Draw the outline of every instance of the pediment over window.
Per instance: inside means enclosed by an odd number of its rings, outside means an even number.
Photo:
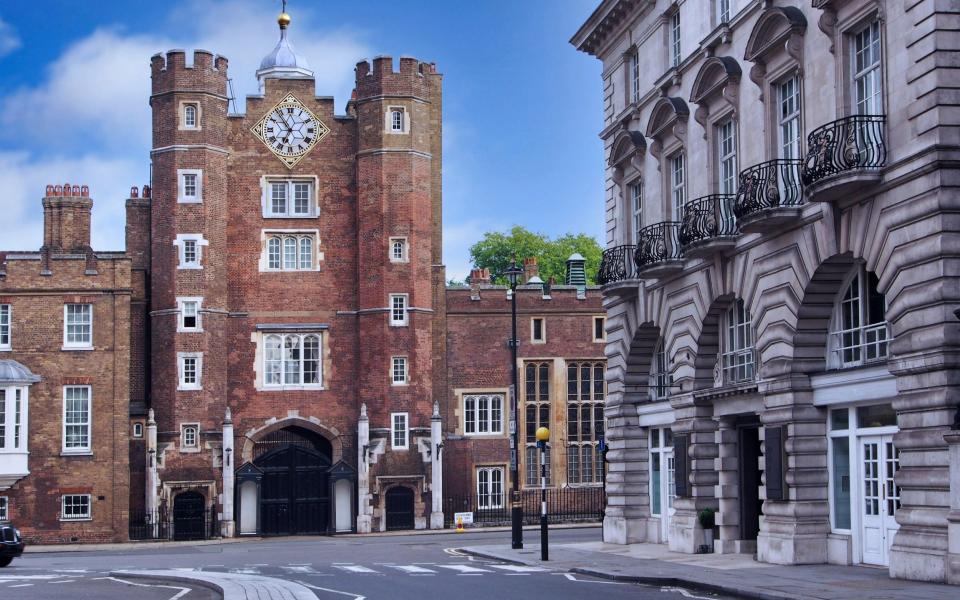
[[[646,139],[639,131],[622,130],[616,136],[613,143],[608,164],[611,167],[616,167],[628,162],[635,157],[641,156],[646,150]]]
[[[674,97],[663,97],[655,104],[650,117],[647,128],[647,137],[657,138],[661,137],[670,127],[674,127],[674,134],[679,134],[678,137],[682,137],[674,126],[678,124],[685,124],[689,114],[689,109],[685,101],[680,98]]]
[[[731,57],[720,57],[714,56],[706,60],[697,75],[692,90],[690,99],[691,103],[700,104],[720,93],[729,85],[739,83],[742,73],[741,69],[737,61]]]
[[[744,58],[751,62],[765,62],[764,57],[769,53],[777,49],[785,47],[792,56],[796,50],[797,37],[802,37],[807,27],[807,22],[802,12],[796,7],[787,6],[785,7],[770,7],[762,13],[755,24],[748,41]]]

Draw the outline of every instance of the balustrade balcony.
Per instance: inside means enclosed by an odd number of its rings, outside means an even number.
[[[801,175],[808,201],[835,201],[848,195],[852,192],[877,183],[881,177],[881,170],[886,162],[886,147],[884,134],[886,115],[853,115],[829,123],[813,131],[808,137],[808,150]]]
[[[597,283],[605,288],[604,293],[610,293],[620,289],[627,292],[636,292],[639,278],[635,260],[636,245],[621,245],[604,250],[597,276]]]
[[[734,203],[734,211],[740,231],[744,233],[767,232],[776,229],[800,216],[804,199],[801,177],[802,160],[798,159],[775,159],[755,165],[741,172],[739,178],[739,185]]]
[[[734,246],[739,232],[734,211],[734,195],[710,195],[692,200],[683,207],[683,219],[680,231],[680,241],[684,256],[688,258],[705,257],[728,249]]]
[[[673,221],[666,221],[642,228],[638,233],[638,242],[635,253],[635,262],[640,278],[649,279],[657,279],[666,277],[682,270],[684,258],[680,237],[681,222]]]

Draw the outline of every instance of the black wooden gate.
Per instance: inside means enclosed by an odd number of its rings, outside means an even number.
[[[329,482],[330,458],[315,450],[301,445],[290,444],[271,451],[256,459],[255,463],[263,472],[261,488],[261,532],[265,535],[321,534],[327,532],[329,513]]]
[[[203,495],[195,491],[189,491],[178,494],[174,499],[173,513],[174,535],[174,540],[194,540],[205,539],[205,500]]]
[[[386,526],[387,530],[401,530],[414,528],[414,492],[410,488],[403,486],[396,486],[386,491]]]

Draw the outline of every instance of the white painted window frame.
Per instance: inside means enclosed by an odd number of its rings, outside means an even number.
[[[177,169],[178,190],[177,201],[182,204],[191,204],[202,203],[203,199],[203,171],[200,169]],[[195,194],[191,196],[186,194],[186,175],[196,176]]]
[[[669,157],[669,180],[671,196],[672,220],[678,222],[683,220],[683,209],[687,201],[686,184],[686,163],[684,151],[680,150]]]
[[[391,105],[386,108],[385,114],[384,127],[386,134],[399,135],[409,134],[410,130],[410,116],[405,106]],[[401,113],[401,128],[395,129],[395,120],[394,113],[398,111]]]
[[[506,483],[506,469],[502,466],[480,466],[476,467],[476,482],[477,504],[478,510],[499,509],[503,509]],[[495,488],[494,473],[499,473],[499,494],[494,494]],[[481,473],[486,474],[486,482],[482,481]],[[486,494],[482,490],[482,486],[487,486]],[[484,502],[484,498],[489,500]]]
[[[3,394],[0,398],[0,412],[4,417],[4,432],[0,437],[0,454],[22,454],[28,452],[29,438],[29,386],[7,386],[0,389]],[[20,414],[17,413],[16,396],[20,392]],[[19,437],[17,430],[19,426]]]
[[[314,390],[324,390],[324,350],[326,342],[325,333],[321,331],[294,332],[290,331],[262,332],[258,340],[258,353],[257,368],[259,372],[260,389],[264,391]],[[300,382],[286,383],[286,365],[287,359],[285,353],[286,342],[288,337],[294,337],[298,338]],[[306,362],[303,352],[304,343],[308,337],[315,337],[317,341],[317,383],[303,383]],[[279,359],[271,361],[268,350],[267,342],[274,337],[279,338]],[[279,362],[279,382],[268,382],[269,369],[268,364],[272,362]]]
[[[405,327],[409,325],[409,294],[403,293],[390,293],[388,299],[389,321],[390,326],[395,327]],[[398,311],[403,317],[397,318]],[[400,301],[400,306],[396,303]]]
[[[186,333],[192,333],[203,332],[202,313],[203,297],[177,297],[177,332]],[[196,327],[186,327],[185,322],[185,317],[186,305],[190,303],[196,303]]]
[[[200,424],[196,422],[191,422],[187,423],[182,423],[180,430],[180,453],[193,453],[200,452],[201,449],[200,442],[201,431]],[[193,430],[193,444],[188,443],[188,430]]]
[[[203,251],[203,247],[208,246],[210,241],[204,239],[203,234],[178,234],[172,244],[178,248],[178,270],[189,270],[193,269],[197,270],[202,269]],[[191,241],[196,244],[196,262],[187,262],[186,257],[186,242]]]
[[[592,334],[594,343],[601,343],[606,342],[606,335],[605,331],[606,317],[604,316],[599,316],[595,315],[593,318],[593,328]],[[598,320],[601,324],[601,336],[597,337],[597,326]]]
[[[91,385],[64,385],[62,388],[62,407],[61,430],[62,436],[61,451],[63,455],[88,455],[92,454],[93,416],[93,397]],[[67,430],[68,426],[67,419],[67,394],[69,389],[81,389],[86,390],[87,409],[85,422],[69,424],[69,425],[86,429],[86,445],[82,446],[74,446],[68,447],[67,442]]]
[[[0,523],[5,522],[10,520],[9,509],[9,496],[0,496]]]
[[[464,419],[463,428],[464,435],[469,437],[502,436],[504,432],[504,413],[505,395],[501,393],[464,393],[462,397],[462,402]],[[487,403],[486,417],[481,420],[480,402],[484,398]],[[471,421],[471,414],[474,430],[470,432],[468,425]],[[481,424],[485,424],[487,431],[481,431]],[[494,408],[495,404],[499,406],[495,412]],[[494,413],[500,416],[494,419]]]
[[[13,309],[11,304],[0,304],[0,351],[7,351],[12,350],[12,331]]]
[[[317,177],[265,176],[261,178],[262,206],[263,217],[267,219],[312,219],[319,216],[319,207],[317,195],[318,181]],[[307,184],[309,193],[307,212],[295,212],[296,202],[296,184]],[[272,193],[275,185],[282,185],[285,190],[285,211],[274,211]]]
[[[202,390],[203,360],[203,352],[177,352],[178,391],[197,391]],[[186,381],[186,367],[188,359],[195,361],[195,381],[191,383]]]
[[[61,508],[60,521],[88,521],[92,520],[92,494],[65,494],[61,496]],[[66,512],[68,498],[85,498],[86,512],[80,515],[67,517]]]
[[[405,412],[391,412],[391,448],[394,450],[409,450],[409,413]],[[398,443],[398,438],[403,438],[399,440],[403,443]]]
[[[65,303],[63,313],[64,317],[63,326],[63,350],[92,350],[94,347],[94,305],[91,303]],[[69,341],[68,330],[69,306],[85,306],[89,308],[89,341],[83,342]]]
[[[547,339],[546,324],[546,319],[543,317],[531,317],[530,322],[530,340],[532,344],[545,344]],[[540,328],[540,336],[536,337],[536,323],[539,322]]]
[[[388,248],[389,258],[391,263],[409,263],[408,238],[404,236],[389,237],[389,243]],[[396,249],[398,243],[400,246],[400,257],[396,256]]]
[[[391,356],[390,369],[391,367],[391,386],[404,386],[408,385],[409,379],[409,361],[407,356],[399,355]],[[398,373],[402,377],[398,378]]]
[[[315,229],[266,229],[261,231],[261,253],[258,268],[259,272],[266,273],[302,273],[321,270],[321,263],[324,259],[324,253],[319,250],[321,244],[319,230]],[[296,238],[296,247],[297,253],[295,261],[297,268],[289,269],[285,267],[284,240],[289,237]],[[312,239],[311,245],[312,255],[310,268],[300,268],[302,261],[302,240],[305,236]],[[271,267],[270,244],[272,238],[279,238],[279,267]]]

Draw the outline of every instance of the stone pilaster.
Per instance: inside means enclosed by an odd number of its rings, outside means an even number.
[[[769,380],[762,385],[761,390],[764,394],[765,410],[761,417],[763,428],[786,425],[784,473],[787,501],[765,499],[757,543],[757,557],[759,561],[780,564],[821,564],[827,562],[827,537],[830,531],[828,490],[826,412],[813,406],[813,400],[808,377],[797,374]],[[763,470],[767,453],[778,451],[767,446],[768,441],[764,439],[764,458],[760,461]],[[762,492],[766,495],[768,475],[765,471]]]
[[[431,502],[430,529],[442,529],[444,525],[444,517],[442,504],[443,494],[442,429],[442,421],[439,411],[439,404],[435,402],[431,422],[431,440],[432,450],[430,454],[431,458]]]
[[[674,504],[675,512],[670,524],[669,549],[676,552],[695,553],[700,545],[705,543],[704,533],[697,520],[697,512],[705,508],[717,509],[717,501],[714,494],[719,480],[715,467],[715,460],[718,456],[718,447],[716,440],[717,423],[712,416],[712,407],[709,403],[697,401],[692,393],[671,397],[671,404],[675,411],[676,420],[673,427],[675,447],[677,435],[689,435],[689,496],[677,497]],[[675,451],[675,461],[681,460]]]
[[[895,477],[900,490],[901,505],[896,514],[896,519],[900,527],[894,538],[890,553],[890,573],[892,577],[931,581],[945,581],[947,572],[949,515],[951,511],[951,475],[949,450],[945,435],[949,433],[960,398],[960,358],[953,352],[932,352],[899,357],[890,362],[891,370],[897,377],[898,395],[892,404],[897,412],[899,431],[893,439],[900,454],[900,468]]]
[[[146,427],[146,440],[147,444],[146,459],[145,492],[145,508],[147,517],[156,529],[158,522],[158,495],[159,479],[157,467],[157,427],[153,409],[149,409]],[[155,530],[153,538],[157,535]]]
[[[606,479],[607,506],[603,523],[603,540],[608,543],[627,544],[648,541],[648,522],[650,517],[648,504],[649,486],[648,452],[646,430],[640,430],[636,404],[624,403],[621,398],[608,398],[605,414],[607,422],[606,436],[608,467]]]
[[[358,468],[358,500],[357,533],[370,533],[372,529],[373,510],[369,476],[370,466],[368,462],[370,440],[369,435],[369,418],[367,414],[366,404],[362,404],[358,424],[358,441],[357,446],[358,458],[357,462]]]
[[[948,552],[946,562],[946,582],[955,585],[960,584],[960,431],[954,430],[944,436],[949,448],[950,490],[950,511],[947,518],[948,538]]]
[[[227,407],[222,431],[223,441],[222,480],[223,487],[222,492],[222,505],[221,536],[226,537],[234,537],[235,533],[234,502],[235,487],[234,450],[234,430],[230,408]]]
[[[719,538],[715,543],[715,553],[736,553],[740,550],[737,541],[741,539],[740,527],[738,444],[736,427],[732,418],[719,419],[719,427],[715,434],[715,438],[718,449],[718,455],[714,462],[718,477],[718,481],[714,493],[718,503],[718,511],[716,521],[719,528]]]

